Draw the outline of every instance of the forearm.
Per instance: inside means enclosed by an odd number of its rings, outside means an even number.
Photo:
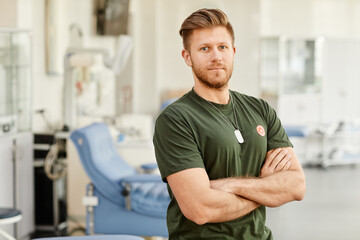
[[[223,190],[230,192],[251,200],[263,205],[270,207],[276,207],[284,204],[291,201],[298,200],[302,200],[304,196],[305,192],[305,181],[304,176],[302,172],[294,171],[285,171],[281,172],[278,172],[272,175],[262,178],[237,178],[223,179],[228,182],[224,184]]]
[[[259,206],[258,203],[243,198],[234,194],[215,189],[210,188],[210,182],[205,170],[201,168],[194,168],[192,169],[188,169],[171,175],[167,177],[168,182],[180,208],[185,217],[199,225],[211,222],[221,222],[233,220],[249,213]]]
[[[205,217],[201,220],[196,222],[199,224],[208,223],[223,222],[233,220],[246,215],[261,205],[255,202],[234,194],[214,189],[210,189],[207,195],[207,200],[202,202],[200,208],[202,212],[200,215]]]

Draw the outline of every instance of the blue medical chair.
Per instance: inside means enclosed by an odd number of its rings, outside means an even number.
[[[73,131],[70,137],[76,146],[80,159],[85,170],[92,182],[87,187],[87,196],[85,200],[87,207],[87,234],[125,234],[143,236],[161,236],[166,237],[168,234],[166,224],[166,212],[170,199],[167,190],[167,186],[162,181],[160,175],[142,174],[138,174],[135,169],[126,163],[117,153],[107,125],[100,123],[94,123],[86,127]]]

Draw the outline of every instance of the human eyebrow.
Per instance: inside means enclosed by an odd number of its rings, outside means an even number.
[[[227,42],[221,42],[217,45],[222,46],[228,47],[231,45]]]

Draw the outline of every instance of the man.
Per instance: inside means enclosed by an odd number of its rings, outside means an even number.
[[[276,207],[294,200],[302,200],[305,193],[305,177],[291,144],[275,112],[265,101],[229,90],[228,83],[232,74],[235,50],[233,29],[226,16],[220,9],[200,9],[189,16],[182,25],[180,31],[184,47],[182,54],[186,64],[192,68],[194,83],[193,89],[163,111],[156,121],[154,143],[157,161],[163,180],[168,183],[168,188],[171,198],[167,214],[167,222],[170,239],[272,239],[271,231],[265,226],[265,206]]]

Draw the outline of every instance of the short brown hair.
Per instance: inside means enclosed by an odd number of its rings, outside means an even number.
[[[196,11],[186,18],[183,23],[179,31],[180,35],[183,39],[183,45],[185,49],[189,50],[189,45],[188,40],[193,31],[197,29],[206,28],[211,28],[220,26],[224,26],[230,34],[232,38],[233,45],[235,40],[233,28],[231,24],[228,20],[227,16],[224,12],[219,9],[208,9],[204,8]]]

